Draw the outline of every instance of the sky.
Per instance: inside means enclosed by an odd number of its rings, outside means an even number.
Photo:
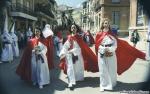
[[[80,6],[82,2],[87,1],[85,0],[54,0],[56,1],[58,5],[63,5],[61,4],[66,5],[73,7],[79,7],[79,4]]]

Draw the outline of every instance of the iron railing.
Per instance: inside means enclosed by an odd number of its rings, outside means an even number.
[[[18,3],[12,3],[11,6],[11,11],[14,12],[21,12],[32,16],[36,16],[36,14],[33,9],[26,6],[22,4]]]

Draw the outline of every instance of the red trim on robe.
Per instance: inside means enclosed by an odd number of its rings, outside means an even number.
[[[93,72],[98,72],[98,65],[97,58],[95,54],[93,52],[88,46],[82,39],[79,35],[74,35],[76,36],[68,36],[68,40],[72,40],[72,39],[76,41],[77,41],[77,42],[81,49],[82,57],[83,55],[84,64],[84,68],[86,71]],[[61,60],[60,61],[59,67],[63,70],[64,70],[65,75],[66,74],[67,66],[65,62],[66,62],[65,59],[65,58]]]
[[[135,60],[138,58],[145,60],[145,58],[146,54],[142,52],[134,47],[133,47],[125,41],[118,38],[113,34],[109,32],[99,32],[96,36],[96,43],[95,47],[96,53],[98,52],[98,48],[102,41],[105,36],[109,34],[115,37],[117,41],[117,47],[116,51],[117,61],[117,73],[120,75],[131,67]]]
[[[23,80],[31,81],[31,59],[32,55],[31,57],[32,54],[32,50],[37,42],[39,40],[35,38],[32,38],[32,40],[31,38],[27,44],[26,48],[24,49],[22,57],[20,63],[17,68],[16,71],[16,72],[21,78]]]
[[[23,80],[31,81],[31,60],[32,50],[34,47],[36,42],[37,43],[38,41],[38,39],[34,38],[33,38],[31,39],[30,39],[25,49],[24,50],[20,63],[17,68],[16,71],[16,72],[21,78]],[[54,50],[53,49],[53,44],[52,37],[47,37],[49,38],[44,39],[46,38],[42,39],[43,38],[39,39],[40,40],[39,41],[44,44],[47,48],[47,54],[46,54],[47,56],[49,69],[53,69],[54,67],[53,58],[54,60],[53,53]]]
[[[49,69],[53,69],[54,67],[54,45],[52,36],[48,36],[50,37],[45,38],[47,39],[43,38],[44,39],[40,38],[40,40],[45,46],[46,44],[47,49],[47,53],[46,54],[48,62]]]

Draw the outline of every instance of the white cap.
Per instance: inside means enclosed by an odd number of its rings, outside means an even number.
[[[31,30],[30,26],[28,30],[31,31]]]
[[[44,37],[46,38],[50,36],[53,36],[53,32],[50,28],[50,25],[48,24],[46,24],[45,27],[42,32]]]

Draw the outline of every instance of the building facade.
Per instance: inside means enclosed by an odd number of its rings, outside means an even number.
[[[100,30],[101,23],[104,18],[109,18],[111,22],[112,27],[115,27],[119,29],[119,32],[117,32],[121,35],[126,35],[124,34],[128,33],[129,21],[130,5],[130,0],[87,0],[87,1],[83,3],[83,15],[87,15],[83,17],[85,18],[83,19],[88,19],[83,21],[84,22],[83,24],[83,28],[86,27],[89,29],[92,29],[92,31],[96,32]]]
[[[51,29],[52,28],[56,25],[57,25],[56,16],[56,10],[57,6],[55,0],[6,0],[10,3],[7,3],[7,4],[3,10],[6,10],[8,13],[9,24],[8,28],[9,26],[10,28],[15,21],[16,26],[15,27],[16,30],[20,29],[21,32],[25,32],[28,30],[29,26],[32,30],[33,31],[36,26],[40,27],[42,30],[44,27],[46,23],[47,25],[47,23],[51,25]]]
[[[57,5],[55,1],[56,0],[36,0],[35,3],[35,11],[37,14],[38,21],[35,23],[42,28],[44,28],[45,24],[50,24],[50,25],[52,29],[56,26],[54,25],[57,25],[56,15],[57,11]]]
[[[81,19],[82,15],[82,8],[80,7],[78,8],[74,8],[72,14],[73,19],[75,23],[81,27],[82,25],[82,17]]]
[[[10,5],[9,11],[10,15],[12,18],[13,19],[14,19],[16,25],[16,29],[24,30],[23,31],[23,32],[26,31],[30,26],[31,28],[34,27],[36,20],[37,22],[37,17],[35,13],[35,11],[34,0],[10,0],[11,4]]]
[[[140,34],[140,35],[142,39],[146,38],[146,35],[148,27],[148,18],[146,14],[147,13],[144,13],[143,7],[144,6],[140,5],[139,0],[130,0],[130,19],[129,30],[132,31],[132,29],[137,29]],[[129,33],[131,33],[130,31]]]

